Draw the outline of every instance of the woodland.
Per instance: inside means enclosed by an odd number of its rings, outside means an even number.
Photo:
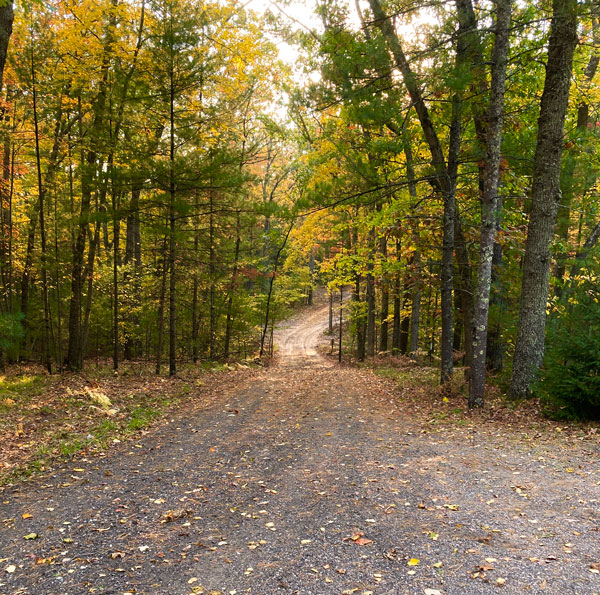
[[[575,418],[600,417],[599,188],[599,106],[600,8],[596,0],[413,0],[320,0],[305,7],[315,14],[303,25],[284,1],[265,10],[232,0],[26,0],[0,6],[1,155],[0,208],[0,368],[37,361],[51,374],[85,371],[96,360],[110,360],[115,371],[126,361],[151,362],[157,374],[175,375],[187,363],[245,360],[272,351],[273,328],[301,303],[310,303],[316,286],[324,287],[330,297],[330,333],[341,315],[340,350],[360,362],[376,357],[405,357],[438,369],[441,384],[449,384],[453,375],[466,375],[469,407],[483,407],[487,382],[500,386],[509,398],[541,397],[551,415]],[[296,52],[294,64],[278,57],[281,44]]]
[[[193,595],[198,594],[424,595],[600,593],[599,531],[600,307],[600,0],[0,0],[0,593]]]

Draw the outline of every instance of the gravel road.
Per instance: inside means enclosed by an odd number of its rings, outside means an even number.
[[[558,453],[553,444],[527,445],[506,430],[472,427],[446,434],[415,418],[393,385],[367,371],[337,366],[318,355],[316,348],[327,322],[327,307],[318,306],[301,314],[278,331],[279,363],[242,380],[238,386],[217,396],[210,407],[200,410],[190,406],[132,443],[116,445],[105,456],[78,460],[64,468],[2,492],[0,540],[0,593],[13,594],[257,594],[475,594],[500,593],[589,594],[600,592],[600,497],[597,441],[568,444]]]

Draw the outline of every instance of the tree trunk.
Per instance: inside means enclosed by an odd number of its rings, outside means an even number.
[[[340,288],[339,313],[339,329],[338,352],[338,362],[341,363],[342,361],[342,348],[343,326],[343,285],[341,285]]]
[[[159,298],[158,315],[158,336],[156,362],[156,367],[155,371],[156,375],[161,375],[163,345],[164,337],[164,316],[166,293],[168,265],[167,250],[167,238],[165,237],[162,250],[163,264],[161,278],[161,282]]]
[[[490,98],[487,120],[486,160],[485,167],[484,190],[481,202],[481,228],[475,308],[473,318],[473,342],[469,381],[469,407],[481,407],[484,403],[484,397],[489,304],[492,275],[492,265],[497,225],[500,216],[498,195],[502,137],[506,67],[509,44],[511,13],[511,0],[496,0],[495,40],[492,55],[492,64]]]
[[[561,200],[557,215],[557,226],[556,231],[559,240],[564,246],[565,253],[557,255],[557,260],[555,270],[555,275],[559,281],[556,287],[556,294],[560,296],[565,275],[568,255],[569,235],[571,225],[571,207],[575,189],[577,185],[575,181],[575,171],[578,160],[577,153],[588,134],[589,116],[590,106],[583,93],[584,98],[577,108],[577,118],[574,139],[566,146],[570,146],[565,156],[561,177]],[[600,63],[600,25],[598,21],[600,9],[597,3],[593,3],[589,6],[593,12],[593,33],[594,48],[584,71],[585,79],[585,90],[588,91]],[[585,187],[584,191],[593,185],[583,174]],[[593,130],[592,134],[596,137],[597,133]]]
[[[397,272],[395,276],[394,285],[394,301],[393,310],[394,316],[393,327],[393,331],[392,354],[397,355],[400,351],[400,337],[401,315],[402,306],[401,303],[402,292],[401,287],[401,277],[400,272]],[[397,249],[397,253],[399,253],[399,249]],[[397,244],[399,247],[399,242]]]
[[[12,308],[10,304],[12,300],[12,201],[10,189],[11,185],[12,163],[11,156],[13,149],[10,135],[7,130],[4,135],[3,144],[2,175],[2,183],[0,187],[0,279],[2,283],[2,292],[0,296],[0,312],[4,304],[4,310],[12,314]],[[11,103],[11,93],[9,87],[6,102]],[[7,114],[6,119],[11,118]]]
[[[492,270],[490,294],[490,317],[495,309],[495,317],[488,321],[487,346],[486,352],[488,369],[493,373],[497,373],[502,371],[506,346],[502,336],[502,319],[506,310],[505,290],[501,279],[498,273],[501,269],[503,264],[502,245],[496,240],[493,247]],[[502,198],[498,196],[498,212],[502,214]],[[500,218],[497,219],[496,233],[501,227]]]
[[[420,269],[421,259],[418,244],[419,237],[418,232],[418,222],[412,230],[413,240],[415,244],[415,250],[412,261],[413,274],[412,277],[412,299],[410,323],[410,343],[408,351],[412,359],[416,361],[416,352],[418,349],[419,325],[421,298],[421,285],[420,281],[421,273]],[[403,146],[406,159],[406,173],[408,184],[409,195],[416,203],[417,197],[417,189],[412,149],[408,135],[404,125],[402,130],[403,138]],[[400,242],[398,241],[397,245],[398,259],[400,250]],[[399,288],[400,278],[397,276],[398,290]],[[398,326],[398,334],[401,329]],[[398,300],[398,310],[400,305]]]
[[[399,350],[401,354],[406,355],[408,351],[408,344],[410,325],[410,316],[404,315],[401,318],[399,329]],[[409,296],[408,292],[405,287],[403,295],[402,304],[402,311],[406,311],[408,304]]]
[[[459,282],[458,280],[460,309],[462,320],[464,334],[465,362],[469,369],[472,358],[472,322],[474,306],[473,302],[472,283],[472,270],[469,258],[469,255],[460,217],[456,217],[455,222],[455,242],[456,257],[459,275]]]
[[[209,219],[209,281],[210,285],[209,296],[209,359],[214,360],[216,356],[216,284],[215,278],[216,270],[216,264],[214,213],[213,194],[212,189],[209,193],[209,206],[210,210]]]
[[[373,254],[374,230],[369,230],[369,254],[367,267],[366,284],[367,318],[366,341],[366,355],[372,358],[375,354],[375,281],[373,273],[374,265],[373,260],[374,256]]]
[[[308,290],[307,301],[308,306],[313,306],[313,283],[315,263],[314,252],[312,248],[309,257],[309,268],[310,278]]]
[[[3,74],[8,52],[8,47],[11,35],[14,18],[13,2],[9,0],[6,4],[0,7],[0,91],[2,90],[3,82]]]
[[[119,249],[120,237],[120,222],[118,217],[119,203],[119,198],[115,189],[113,180],[112,189],[111,187],[112,197],[113,223],[113,321],[113,370],[117,371],[119,366],[119,318],[120,314],[119,305],[119,278],[118,274],[120,262],[120,253]]]
[[[169,105],[170,121],[169,179],[169,285],[169,376],[176,375],[176,215],[175,194],[176,190],[175,183],[175,91],[174,50],[171,45],[171,61],[169,73],[170,79],[170,101]],[[172,38],[172,13],[171,16],[171,40]]]
[[[563,129],[568,102],[574,50],[577,43],[577,0],[553,0],[553,12],[543,95],[541,101],[531,194],[532,200],[525,250],[519,317],[511,383],[509,394],[513,398],[521,398],[529,395],[530,385],[543,359],[547,303],[551,259],[550,244],[553,237],[560,195],[560,164],[563,146]]]
[[[329,335],[332,335],[333,331],[333,293],[330,289],[329,292],[329,310],[328,327],[328,331]]]
[[[233,322],[233,318],[232,314],[233,310],[233,298],[236,287],[240,249],[240,214],[238,210],[237,214],[236,227],[236,239],[233,269],[227,307],[226,326],[224,345],[224,358],[229,359],[230,343],[232,334]]]
[[[104,120],[110,61],[110,55],[112,51],[112,33],[107,33],[101,70],[102,72],[98,91],[93,108],[93,120],[89,134],[89,148],[82,163],[81,190],[81,201],[79,219],[73,249],[71,277],[71,296],[69,310],[69,338],[67,358],[68,368],[72,371],[77,371],[81,369],[83,357],[83,341],[81,323],[81,309],[83,285],[83,265],[92,194],[94,190],[95,171]],[[80,127],[82,116],[80,113]]]
[[[29,325],[28,311],[30,280],[33,263],[33,254],[35,243],[35,239],[38,217],[39,219],[39,199],[31,205],[28,225],[26,249],[25,258],[23,266],[23,271],[21,276],[20,299],[20,312],[24,315],[23,324],[26,333]]]
[[[277,274],[281,255],[286,245],[292,230],[294,226],[295,220],[292,220],[285,237],[276,254],[274,260],[273,269],[270,280],[268,289],[265,313],[265,321],[261,336],[260,350],[259,354],[261,358],[264,355],[265,347],[265,341],[270,319],[271,303],[275,278]]]
[[[139,210],[139,202],[141,193],[141,189],[137,183],[133,181],[133,184],[126,223],[126,235],[124,261],[125,266],[133,264],[133,270],[132,279],[133,289],[127,292],[128,296],[127,300],[130,306],[128,314],[124,311],[124,315],[129,317],[133,326],[137,328],[139,321],[137,312],[140,301],[139,293],[140,289],[139,277],[141,264],[141,240]],[[128,332],[124,338],[124,351],[123,355],[126,360],[130,360],[139,348],[139,342],[134,340]],[[131,280],[129,272],[126,270],[123,280],[124,285],[127,286]]]
[[[82,329],[81,336],[80,357],[77,369],[81,369],[83,365],[83,359],[86,351],[86,347],[90,329],[90,320],[93,297],[93,282],[96,251],[100,243],[100,223],[96,221],[93,238],[90,242],[88,254],[88,259],[83,278],[87,280],[87,290]]]
[[[412,359],[416,361],[418,348],[419,336],[419,328],[421,301],[420,265],[421,263],[420,251],[417,249],[415,253],[413,263],[415,267],[416,274],[413,283],[413,289],[411,313],[410,326],[410,337],[409,354]]]
[[[198,321],[198,293],[199,289],[198,268],[196,264],[193,273],[192,308],[191,317],[192,358],[193,363],[196,364],[198,360],[198,332],[199,328]],[[199,259],[199,231],[196,218],[194,225],[194,259]],[[199,211],[198,193],[195,194],[195,203],[196,211]]]
[[[384,353],[388,351],[388,324],[389,308],[389,285],[385,273],[382,274],[381,297],[381,302],[380,323],[381,327],[380,338],[380,345],[379,350]],[[380,240],[380,251],[384,262],[387,258],[387,239],[384,234]]]
[[[50,311],[48,287],[47,264],[46,229],[45,224],[45,206],[44,202],[46,190],[42,181],[42,175],[40,149],[40,142],[37,101],[36,75],[33,50],[31,58],[32,95],[34,124],[35,148],[37,172],[38,192],[38,209],[40,225],[42,291],[43,295],[44,323],[44,332],[43,361],[49,373],[52,374],[52,365],[50,349],[51,338],[50,325]]]

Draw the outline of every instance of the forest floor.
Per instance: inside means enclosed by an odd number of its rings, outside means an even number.
[[[12,594],[245,594],[419,594],[512,593],[592,594],[600,592],[600,447],[594,427],[546,422],[530,410],[512,409],[494,399],[485,412],[468,415],[460,397],[440,393],[431,370],[398,360],[377,363],[374,369],[337,364],[317,351],[327,317],[326,305],[305,310],[277,332],[278,359],[270,368],[211,375],[202,386],[193,386],[166,419],[103,452],[80,454],[71,462],[27,481],[5,486],[0,494],[0,593]]]

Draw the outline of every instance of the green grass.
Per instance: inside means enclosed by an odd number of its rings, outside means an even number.
[[[21,406],[25,404],[35,395],[40,394],[46,385],[47,379],[45,376],[31,375],[23,375],[19,376],[12,376],[8,378],[4,376],[0,376],[0,412],[4,412],[15,406]]]
[[[419,386],[426,385],[437,386],[439,382],[437,369],[433,368],[398,368],[376,367],[373,370],[375,374],[381,377],[391,379],[404,386],[419,385]]]
[[[126,428],[129,432],[135,432],[141,430],[152,422],[156,418],[161,416],[163,408],[159,409],[153,407],[143,406],[138,406],[132,411],[131,416]]]

